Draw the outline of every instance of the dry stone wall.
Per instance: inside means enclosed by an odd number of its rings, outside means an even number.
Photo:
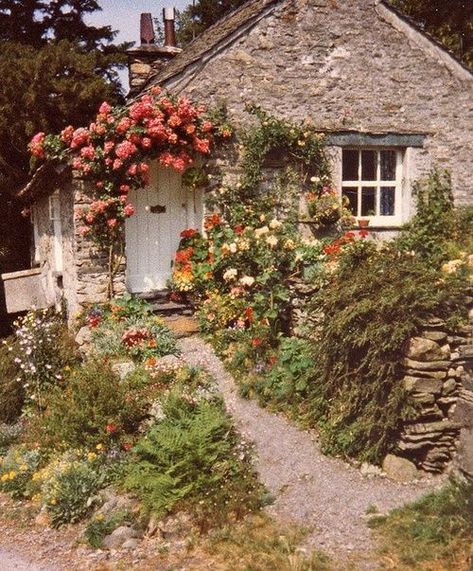
[[[442,472],[449,466],[455,457],[459,468],[469,472],[473,475],[473,452],[469,461],[461,459],[461,443],[467,441],[467,431],[473,432],[473,298],[470,298],[470,323],[453,334],[447,330],[446,323],[438,319],[432,319],[428,321],[419,336],[411,339],[404,363],[405,368],[404,387],[409,394],[409,403],[415,407],[417,412],[413,420],[405,423],[401,434],[396,453],[412,461],[417,467],[430,472]],[[473,433],[470,437],[470,446],[473,447]]]

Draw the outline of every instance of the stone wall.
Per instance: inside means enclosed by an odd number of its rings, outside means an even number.
[[[73,260],[76,278],[73,288],[73,296],[70,301],[70,310],[77,311],[91,303],[99,303],[107,301],[108,284],[109,280],[108,273],[108,262],[107,255],[98,248],[87,236],[83,236],[79,231],[79,225],[77,221],[77,213],[87,207],[91,201],[86,192],[85,182],[76,179],[74,189],[74,256]],[[125,259],[123,255],[122,263],[114,277],[114,295],[120,295],[126,292]],[[124,250],[124,244],[121,244],[121,249]]]
[[[383,133],[425,133],[424,147],[405,157],[409,167],[404,181],[407,185],[427,172],[433,163],[450,168],[453,174],[454,193],[457,204],[473,203],[473,191],[471,175],[473,133],[473,76],[466,71],[458,73],[445,63],[447,57],[440,49],[426,51],[414,40],[420,34],[413,32],[410,38],[385,18],[374,0],[289,0],[280,4],[246,34],[221,49],[217,48],[198,65],[190,66],[163,84],[172,92],[187,94],[197,101],[214,103],[226,99],[230,114],[239,123],[249,121],[244,109],[247,103],[256,103],[277,116],[297,120],[309,120],[320,130]]]
[[[429,320],[418,337],[411,339],[404,363],[405,367],[404,386],[409,394],[409,403],[415,407],[417,411],[414,419],[404,424],[396,453],[412,461],[417,467],[430,472],[440,472],[446,469],[460,450],[456,460],[458,467],[473,474],[473,455],[469,458],[473,443],[473,299],[470,297],[470,324],[461,328],[454,334],[448,331],[444,322],[437,319]],[[471,448],[463,452],[466,457],[462,459],[462,442]]]

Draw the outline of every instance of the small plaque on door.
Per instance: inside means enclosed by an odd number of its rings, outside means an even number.
[[[158,214],[165,213],[166,211],[166,206],[157,204],[149,207],[149,211],[154,214]]]

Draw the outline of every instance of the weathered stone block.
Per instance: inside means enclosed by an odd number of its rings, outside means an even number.
[[[415,337],[410,340],[407,355],[408,358],[419,361],[432,361],[444,359],[445,355],[441,350],[439,344],[432,340],[421,337]]]
[[[411,358],[406,358],[404,362],[407,368],[423,371],[447,371],[450,365],[450,361],[440,360],[431,361],[427,361],[423,362],[410,359]]]
[[[409,392],[427,393],[434,394],[440,394],[442,390],[443,384],[442,379],[428,378],[423,378],[410,376],[406,376],[403,380],[405,389]]]
[[[389,478],[399,482],[405,482],[413,480],[418,477],[418,471],[415,464],[405,458],[400,457],[389,453],[385,458],[382,465],[383,470]]]
[[[441,342],[447,339],[447,333],[443,331],[432,331],[426,330],[422,332],[422,337],[429,339],[436,342]]]

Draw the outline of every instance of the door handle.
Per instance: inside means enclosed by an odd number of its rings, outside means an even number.
[[[159,214],[167,212],[166,211],[166,206],[157,204],[157,205],[151,206],[150,205],[148,209],[151,213],[155,214]]]

